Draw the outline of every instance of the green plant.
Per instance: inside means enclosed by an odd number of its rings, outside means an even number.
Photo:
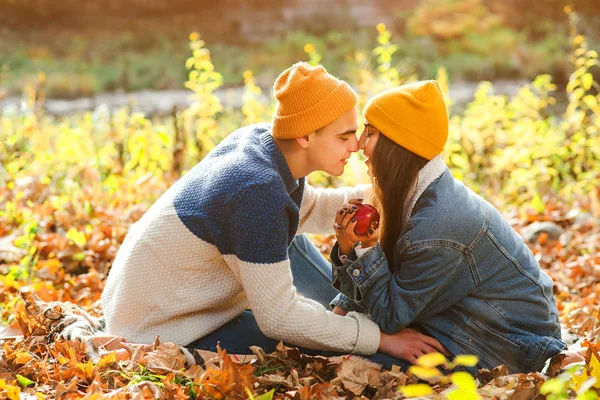
[[[190,70],[188,80],[185,84],[185,87],[193,91],[196,100],[186,113],[187,117],[192,119],[195,126],[195,137],[196,147],[201,159],[223,136],[214,137],[218,127],[217,116],[223,109],[219,99],[213,92],[223,84],[222,75],[216,71],[212,63],[210,52],[205,46],[205,42],[201,40],[197,33],[190,34],[190,47],[192,51],[192,56],[186,62],[186,68]]]

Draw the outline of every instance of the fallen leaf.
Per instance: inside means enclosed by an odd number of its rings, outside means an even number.
[[[367,386],[377,387],[381,386],[381,382],[380,378],[381,372],[381,367],[364,359],[358,358],[353,358],[342,361],[337,368],[337,375],[340,379],[346,389],[357,395],[361,394]]]

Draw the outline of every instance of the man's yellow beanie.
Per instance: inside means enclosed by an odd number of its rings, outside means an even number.
[[[274,95],[277,102],[273,119],[272,136],[278,139],[289,139],[304,136],[321,128],[334,121],[357,104],[357,94],[347,83],[338,79],[331,75],[321,66],[314,67],[304,62],[298,62],[283,72],[274,83]]]
[[[384,91],[371,98],[365,107],[363,115],[366,121],[391,140],[410,151],[430,160],[442,152],[448,136],[448,116],[443,94],[437,80],[418,82],[401,86]]]

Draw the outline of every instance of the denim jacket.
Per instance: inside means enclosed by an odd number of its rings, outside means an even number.
[[[456,180],[438,155],[419,172],[419,184],[406,211],[409,219],[396,244],[394,274],[378,244],[359,257],[352,254],[340,261],[337,242],[332,251],[333,285],[342,293],[331,303],[346,310],[353,309],[368,313],[384,332],[391,334],[409,326],[418,328],[436,339],[453,354],[472,354],[479,357],[479,367],[489,369],[504,363],[512,373],[540,370],[548,358],[559,353],[566,345],[562,342],[558,313],[553,295],[551,278],[541,270],[537,261],[522,239],[494,207]]]

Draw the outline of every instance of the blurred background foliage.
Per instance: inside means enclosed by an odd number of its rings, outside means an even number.
[[[68,98],[115,90],[134,91],[144,89],[180,89],[187,76],[184,63],[188,53],[186,38],[190,31],[198,32],[210,43],[215,67],[222,74],[224,85],[241,85],[244,70],[253,70],[259,86],[267,88],[280,71],[304,56],[303,46],[310,42],[322,57],[322,62],[333,74],[345,76],[347,61],[360,53],[369,55],[376,33],[372,28],[378,22],[385,22],[398,48],[391,61],[397,68],[413,72],[424,78],[433,77],[440,66],[444,66],[452,81],[466,80],[533,79],[541,73],[550,74],[556,84],[565,85],[569,77],[568,42],[568,21],[564,13],[565,0],[546,0],[526,3],[516,0],[376,0],[365,6],[354,0],[331,1],[331,10],[323,10],[317,3],[293,1],[289,2],[224,0],[187,1],[127,0],[100,1],[0,0],[0,62],[11,76],[3,82],[4,95],[20,93],[25,83],[34,80],[41,70],[46,74],[46,93],[52,97]],[[580,16],[580,29],[593,44],[600,40],[600,3],[584,0],[575,0],[570,3]]]
[[[1,236],[17,229],[26,249],[30,234],[40,228],[35,216],[39,207],[49,207],[48,214],[53,216],[52,228],[68,232],[73,226],[59,227],[61,212],[81,214],[82,225],[75,229],[84,229],[100,205],[126,214],[147,206],[175,180],[193,166],[228,134],[244,124],[270,121],[273,107],[269,89],[276,74],[299,59],[322,64],[350,82],[359,91],[359,107],[380,90],[419,79],[438,78],[447,93],[452,80],[460,79],[528,78],[513,97],[495,93],[493,81],[479,83],[473,101],[458,106],[448,95],[451,123],[450,139],[443,156],[456,176],[501,208],[516,207],[524,212],[542,213],[549,201],[583,204],[600,217],[600,109],[598,53],[594,48],[596,7],[589,2],[581,3],[586,13],[578,13],[574,5],[555,9],[559,3],[547,0],[544,17],[535,18],[542,1],[523,11],[516,0],[489,4],[481,0],[423,0],[412,9],[397,10],[391,26],[382,23],[354,32],[287,32],[260,43],[211,41],[199,29],[181,39],[181,26],[167,25],[141,34],[118,29],[97,31],[92,22],[84,29],[88,17],[71,18],[77,10],[112,15],[114,8],[89,9],[94,2],[82,4],[0,0],[0,6],[22,23],[9,27],[12,42],[2,41],[4,67],[0,71],[0,86],[5,92],[18,91],[23,98],[20,107],[0,108],[0,204]],[[174,108],[167,114],[145,115],[127,106],[117,109],[101,104],[92,111],[59,116],[46,112],[44,105],[47,97],[83,95],[106,90],[132,90],[141,88],[186,88],[193,101],[190,107]],[[343,177],[335,178],[317,172],[309,177],[315,185],[337,186],[367,181],[360,154],[353,156]],[[166,9],[157,2],[133,1],[141,20],[188,9],[176,1]],[[216,94],[227,85],[240,85],[240,108],[223,103]],[[123,7],[124,19],[131,10]]]

